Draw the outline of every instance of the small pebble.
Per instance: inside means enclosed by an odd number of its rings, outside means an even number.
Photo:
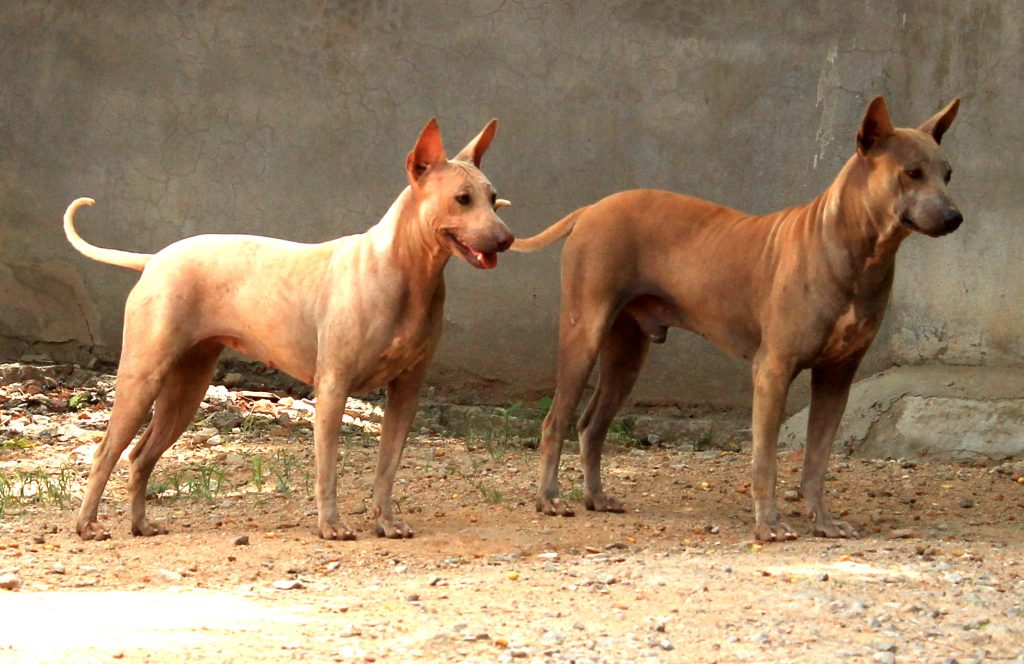
[[[783,495],[783,500],[790,502],[795,502],[799,501],[800,497],[798,491],[794,489],[790,489],[785,491]]]
[[[406,600],[410,602],[416,602],[420,600],[420,595],[415,593],[413,593],[406,596]]]
[[[958,503],[960,507],[966,509],[971,508],[975,505],[973,499],[969,498],[962,498]]]
[[[665,651],[670,651],[674,650],[673,644],[669,641],[665,639],[653,639],[650,641],[650,645]]]
[[[232,540],[232,544],[236,546],[242,546],[250,544],[250,539],[248,535],[240,535]]]
[[[901,528],[897,529],[893,529],[890,533],[890,537],[894,539],[911,539],[918,538],[920,535],[918,531],[910,528]]]
[[[298,580],[294,578],[289,580],[281,580],[273,582],[273,588],[280,590],[288,590],[301,589],[305,586]]]
[[[181,581],[183,577],[180,573],[171,570],[159,569],[159,574],[166,579],[174,582]]]
[[[989,624],[990,620],[987,618],[982,618],[973,620],[966,623],[961,627],[965,631],[974,631],[979,629]]]
[[[15,573],[7,573],[0,576],[0,589],[9,590],[18,590],[21,586],[21,580]]]
[[[875,652],[872,660],[881,664],[893,664],[895,661],[895,657],[894,653],[890,652]]]

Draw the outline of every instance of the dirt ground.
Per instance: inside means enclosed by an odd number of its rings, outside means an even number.
[[[353,402],[339,471],[340,511],[360,535],[356,542],[325,542],[313,536],[311,405],[304,399],[212,388],[195,425],[158,465],[151,487],[150,514],[170,527],[170,535],[132,538],[126,513],[126,461],[117,466],[100,509],[113,539],[82,543],[74,533],[74,518],[91,456],[109,415],[111,378],[74,372],[61,377],[14,375],[0,390],[0,588],[0,641],[0,661],[309,661],[768,662],[915,662],[1024,661],[1024,484],[1014,467],[964,467],[913,460],[833,459],[828,487],[831,504],[864,533],[858,540],[812,539],[795,497],[802,452],[780,453],[781,508],[802,539],[763,547],[750,540],[749,451],[740,414],[705,415],[646,435],[641,426],[659,418],[642,414],[620,421],[605,454],[608,489],[628,502],[626,514],[594,514],[581,509],[578,456],[570,445],[561,469],[564,493],[580,507],[575,518],[540,517],[533,509],[536,452],[529,447],[544,404],[503,408],[465,408],[428,404],[407,449],[395,489],[397,508],[417,533],[412,540],[378,540],[366,515],[375,459],[379,403]]]

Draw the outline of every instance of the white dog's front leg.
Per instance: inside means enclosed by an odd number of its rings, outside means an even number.
[[[394,517],[393,511],[392,488],[410,428],[418,407],[421,386],[429,363],[424,362],[387,385],[387,398],[380,439],[377,468],[373,491],[373,515],[376,520],[375,530],[379,536],[394,538],[413,537],[413,530],[401,520]]]
[[[332,540],[355,540],[355,534],[351,529],[340,521],[337,506],[337,481],[338,439],[348,395],[346,388],[341,387],[334,378],[317,379],[316,389],[317,397],[314,430],[316,477],[316,499],[318,511],[318,533],[321,538]]]

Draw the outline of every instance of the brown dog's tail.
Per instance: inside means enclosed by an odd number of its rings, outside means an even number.
[[[589,206],[578,209],[538,234],[524,239],[516,239],[510,249],[517,252],[527,253],[543,248],[569,235],[573,228],[578,218]]]
[[[84,205],[92,205],[96,202],[90,198],[83,197],[75,200],[69,205],[64,215],[64,228],[67,238],[74,248],[84,255],[96,261],[142,271],[151,258],[152,254],[143,254],[103,248],[90,244],[80,237],[74,227],[74,215],[77,209]]]

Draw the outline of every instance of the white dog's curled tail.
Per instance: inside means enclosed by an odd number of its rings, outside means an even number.
[[[64,229],[68,240],[74,248],[84,255],[96,261],[142,271],[151,258],[152,254],[142,254],[98,247],[90,244],[80,237],[74,227],[74,215],[77,209],[84,205],[92,206],[95,202],[92,198],[83,197],[75,200],[69,205],[64,215]]]

